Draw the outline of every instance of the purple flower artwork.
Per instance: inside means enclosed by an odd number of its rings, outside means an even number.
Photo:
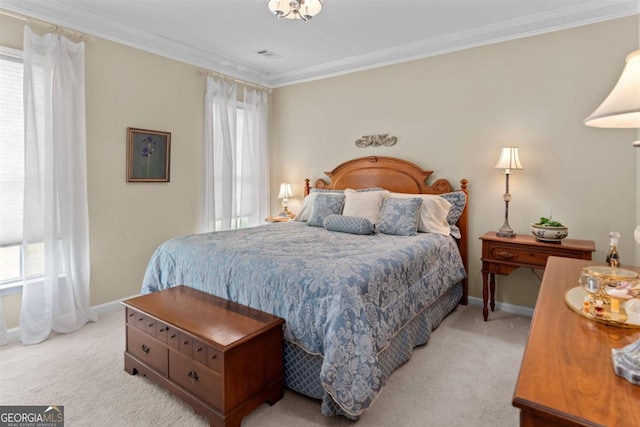
[[[171,136],[170,132],[151,131],[140,129],[128,128],[127,155],[127,182],[169,182],[170,148]]]
[[[146,162],[145,177],[149,178],[149,170],[151,162],[151,157],[154,151],[157,144],[156,140],[151,136],[147,136],[143,141],[143,145],[142,149],[141,156],[146,158]]]

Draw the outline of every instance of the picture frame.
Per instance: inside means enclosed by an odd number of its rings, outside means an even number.
[[[170,182],[171,132],[149,130],[129,127],[127,129],[127,182]]]

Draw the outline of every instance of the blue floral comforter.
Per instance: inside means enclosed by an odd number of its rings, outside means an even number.
[[[288,222],[230,231],[190,235],[169,240],[158,248],[149,262],[142,285],[143,294],[183,284],[285,318],[284,338],[310,353],[322,355],[321,384],[346,413],[357,417],[371,404],[383,386],[382,372],[378,362],[378,353],[385,348],[402,327],[466,275],[454,238],[430,233],[420,233],[416,236],[395,236],[380,234],[363,236],[329,231],[298,222]]]

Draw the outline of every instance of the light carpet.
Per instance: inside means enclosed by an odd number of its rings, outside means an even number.
[[[326,417],[320,414],[320,402],[286,389],[283,399],[274,405],[262,405],[243,420],[242,427],[265,426],[416,426],[473,426],[510,427],[518,425],[519,412],[511,403],[530,324],[529,318],[498,311],[491,313],[488,322],[482,321],[481,307],[471,305],[457,307],[432,334],[428,343],[416,349],[411,359],[392,375],[372,407],[355,423],[343,417]],[[197,415],[176,397],[140,376],[131,376],[124,371],[125,327],[124,310],[103,314],[98,322],[88,324],[74,334],[53,336],[48,340],[36,346],[23,346],[15,342],[0,348],[0,405],[64,405],[65,425],[69,427],[120,426],[208,426],[207,420]]]

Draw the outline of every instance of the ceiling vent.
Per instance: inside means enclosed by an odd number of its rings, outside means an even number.
[[[265,57],[265,58],[276,59],[282,58],[282,55],[280,55],[274,52],[264,49],[260,50],[254,52],[258,54],[259,55]]]

